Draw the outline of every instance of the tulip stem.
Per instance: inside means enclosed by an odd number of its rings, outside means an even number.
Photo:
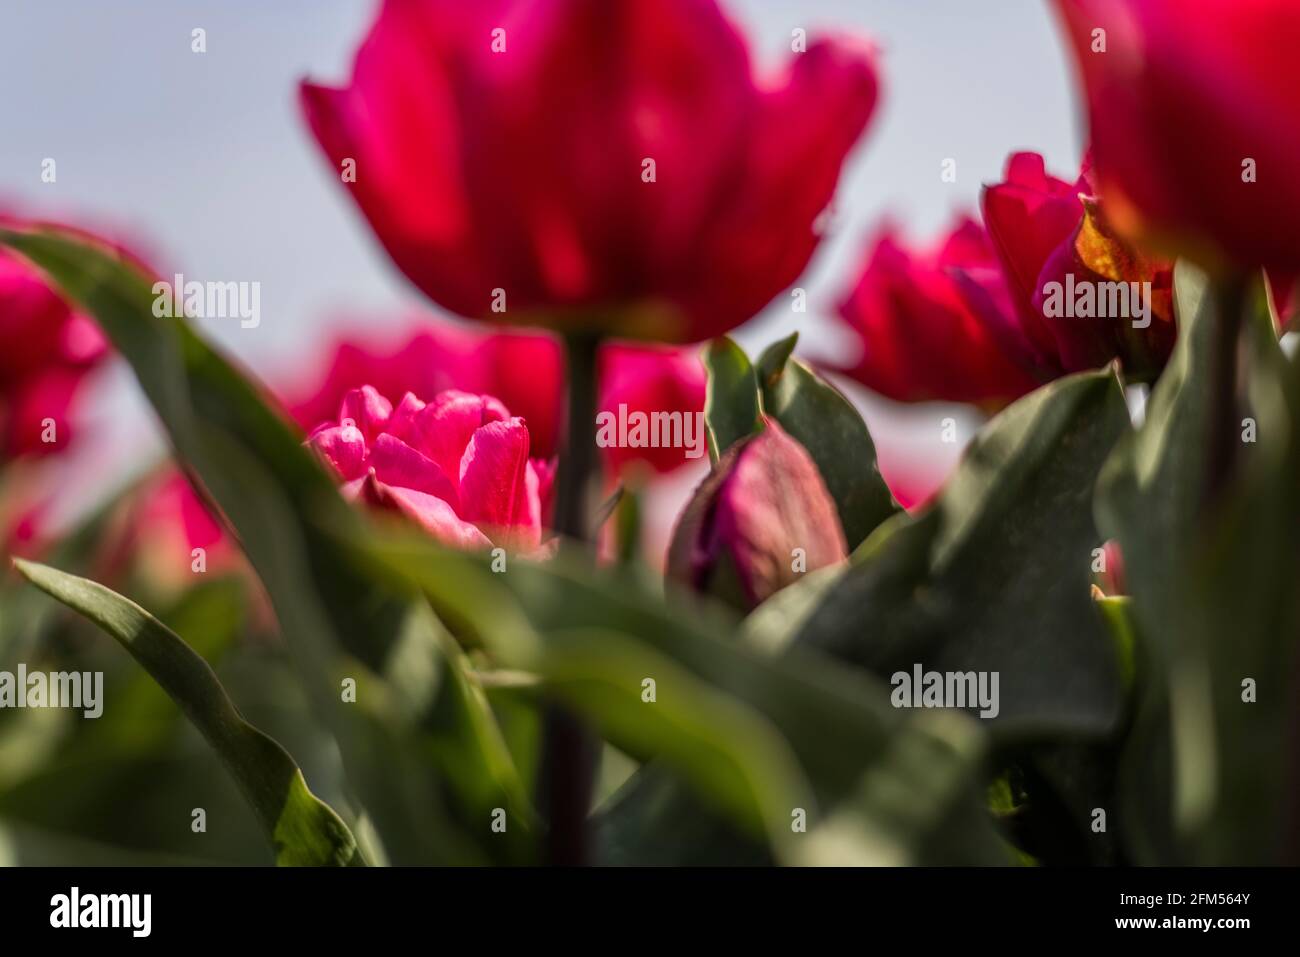
[[[545,705],[540,776],[541,811],[547,823],[545,860],[551,865],[576,866],[589,863],[587,821],[593,791],[598,750],[596,739],[583,722],[567,708],[552,700]],[[595,435],[597,357],[600,340],[595,334],[566,335],[567,427],[557,478],[554,528],[563,538],[562,547],[591,559],[596,530],[591,504],[591,493],[598,465]]]
[[[571,542],[590,543],[594,540],[594,533],[590,495],[596,468],[595,424],[596,408],[596,360],[599,338],[593,335],[571,334],[565,337],[567,393],[567,423],[565,443],[557,477],[555,530]]]
[[[1212,405],[1205,503],[1207,509],[1215,507],[1221,498],[1233,473],[1239,450],[1240,410],[1238,400],[1238,379],[1239,347],[1245,312],[1249,302],[1247,282],[1239,277],[1231,277],[1215,284],[1212,289],[1216,307],[1213,318],[1215,323],[1211,373]]]

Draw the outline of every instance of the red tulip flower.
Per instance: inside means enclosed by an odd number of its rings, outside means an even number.
[[[680,518],[668,554],[668,575],[696,590],[708,593],[748,610],[809,572],[846,559],[846,543],[836,509],[817,467],[805,449],[770,419],[763,430],[729,448],[696,492]]]
[[[861,355],[855,363],[836,367],[880,394],[899,401],[945,400],[999,407],[1032,390],[1041,381],[1019,357],[1025,351],[1022,334],[1013,316],[995,255],[980,225],[963,218],[935,250],[914,252],[906,248],[888,225],[876,239],[857,284],[840,308],[841,316],[859,336]]]
[[[1131,378],[1154,378],[1165,365],[1176,337],[1172,300],[1172,263],[1148,259],[1116,235],[1109,222],[1110,199],[1101,199],[1088,157],[1077,180],[1071,184],[1049,174],[1039,153],[1016,153],[1008,159],[1005,181],[985,188],[983,201],[985,223],[1001,262],[1026,348],[1020,349],[1020,359],[1045,380],[1068,373],[1101,367],[1118,357]],[[1117,294],[1113,302],[1107,294],[1112,288]]]
[[[396,510],[410,518],[444,544],[465,548],[505,547],[513,551],[534,552],[540,546],[552,471],[550,464],[531,458],[528,426],[493,397],[452,390],[439,393],[426,403],[408,391],[395,406],[370,385],[346,394],[336,421],[321,424],[307,441],[338,473],[345,497]]]
[[[836,42],[812,43],[771,85],[755,83],[744,40],[710,0],[387,0],[357,54],[351,82],[341,90],[303,83],[302,104],[314,134],[392,259],[433,301],[462,316],[675,342],[695,342],[723,333],[753,316],[800,274],[818,243],[813,223],[831,199],[843,160],[868,123],[877,99],[877,79],[871,53]]]
[[[1100,183],[1117,229],[1177,253],[1191,256],[1210,269],[1268,266],[1286,274],[1300,271],[1300,245],[1295,238],[1300,220],[1300,58],[1300,5],[1289,0],[1055,0],[1081,76]]]
[[[1047,174],[1040,155],[1020,152],[1009,159],[1005,181],[986,188],[983,201],[985,229],[964,218],[935,251],[910,252],[887,227],[875,242],[862,275],[839,311],[861,340],[861,358],[838,368],[880,394],[901,401],[942,400],[975,403],[993,411],[1052,379],[1119,359],[1130,379],[1153,379],[1167,363],[1176,335],[1172,302],[1172,266],[1144,256],[1114,233],[1107,214],[1110,205],[1099,197],[1087,163],[1074,185]]]

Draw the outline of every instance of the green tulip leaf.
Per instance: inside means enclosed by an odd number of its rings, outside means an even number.
[[[880,473],[876,460],[875,446],[865,421],[844,395],[791,355],[797,338],[797,333],[768,347],[755,364],[762,400],[762,409],[806,449],[819,470],[836,506],[850,551],[857,547],[878,525],[897,512],[899,508]]]
[[[1180,336],[1168,366],[1149,397],[1142,428],[1119,443],[1103,470],[1096,494],[1097,523],[1105,534],[1120,541],[1135,633],[1139,698],[1132,732],[1121,762],[1118,790],[1126,843],[1138,863],[1233,864],[1296,863],[1298,853],[1286,837],[1288,806],[1294,806],[1295,785],[1284,770],[1295,752],[1286,730],[1295,721],[1297,640],[1300,635],[1300,595],[1293,572],[1300,561],[1300,514],[1295,495],[1300,479],[1300,378],[1279,348],[1261,281],[1253,284],[1242,298],[1182,261],[1175,269],[1175,299]],[[1217,498],[1209,498],[1210,451],[1215,417],[1225,399],[1213,393],[1220,324],[1228,321],[1223,310],[1239,308],[1246,310],[1239,370],[1242,439],[1227,486]]]
[[[892,779],[891,760],[911,733],[914,718],[889,706],[886,690],[869,676],[839,667],[815,654],[792,650],[778,658],[727,638],[737,626],[726,610],[651,594],[629,569],[592,570],[562,554],[542,564],[516,560],[506,574],[494,575],[480,558],[450,551],[405,531],[367,536],[355,543],[362,554],[397,578],[424,591],[443,617],[475,633],[501,665],[537,675],[544,685],[594,722],[615,747],[689,786],[674,788],[651,779],[649,787],[671,793],[638,805],[688,812],[702,800],[766,844],[776,860],[805,859],[790,824],[795,807],[807,811],[810,830],[841,802],[858,797],[864,774],[878,773],[880,782]],[[958,726],[923,726],[918,737],[955,758],[953,786],[926,798],[929,816],[916,827],[928,835],[973,806],[984,740],[978,727],[962,718]],[[905,846],[910,860],[929,850],[947,862],[1005,862],[1003,848],[986,820],[944,853],[921,841]],[[608,847],[635,847],[639,813],[611,813],[599,823]],[[895,780],[899,789],[925,788],[927,778]],[[734,842],[735,829],[723,828]]]
[[[923,671],[997,673],[1000,682],[998,714],[986,721],[1001,735],[1042,735],[1064,732],[1102,734],[1115,729],[1123,697],[1117,653],[1090,595],[1089,572],[1093,549],[1100,545],[1090,506],[1094,481],[1104,459],[1129,424],[1124,397],[1113,371],[1073,375],[1040,389],[1009,407],[978,435],[943,492],[926,511],[883,527],[803,622],[795,643],[829,652],[888,679],[922,665]]]
[[[761,428],[757,380],[747,355],[730,338],[723,336],[711,341],[705,349],[704,362],[707,373],[707,385],[704,415],[707,428],[710,459],[715,466],[724,451],[736,442]]]
[[[208,664],[180,638],[137,605],[97,583],[63,573],[43,565],[16,559],[15,568],[37,587],[99,626],[124,647],[167,693],[214,749],[244,794],[263,827],[280,865],[355,865],[364,863],[352,834],[335,812],[311,793],[297,765],[282,746],[243,720]]]

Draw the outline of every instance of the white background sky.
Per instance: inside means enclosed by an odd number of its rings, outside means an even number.
[[[277,381],[302,370],[304,354],[317,356],[329,330],[363,321],[377,327],[403,325],[420,298],[390,265],[312,143],[297,111],[296,84],[306,74],[329,82],[342,81],[377,5],[361,0],[0,0],[0,205],[19,203],[24,210],[111,224],[141,238],[152,258],[195,279],[260,281],[262,322],[256,330],[241,330],[235,320],[209,320],[205,330],[256,370]],[[838,232],[822,247],[800,284],[809,289],[809,315],[794,317],[784,302],[746,327],[739,338],[751,349],[798,327],[808,354],[836,352],[839,341],[823,317],[852,278],[869,231],[886,212],[920,240],[931,240],[958,209],[975,207],[981,183],[998,179],[1006,154],[1021,147],[1039,150],[1057,173],[1072,179],[1081,153],[1065,55],[1043,0],[721,0],[749,36],[760,70],[787,56],[791,29],[850,32],[872,37],[883,51],[884,99],[868,137],[852,156],[838,195]],[[156,444],[153,425],[128,373],[118,369],[104,375],[88,404],[94,424],[82,459],[111,462],[78,483],[91,495],[141,463],[141,452]],[[878,443],[911,442],[920,421],[933,436],[934,408],[904,413],[864,399]],[[45,156],[57,159],[57,184],[42,184],[39,165]],[[948,156],[957,160],[957,183],[940,182],[940,164]],[[207,29],[207,53],[190,52],[190,30]]]

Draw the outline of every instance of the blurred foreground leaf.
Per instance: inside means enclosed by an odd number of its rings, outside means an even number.
[[[728,613],[682,600],[672,605],[646,591],[636,577],[616,569],[594,570],[569,563],[563,555],[542,564],[516,560],[504,574],[493,574],[480,557],[447,551],[426,538],[403,531],[358,541],[359,548],[396,578],[425,591],[443,616],[474,632],[502,665],[538,675],[544,685],[591,719],[614,746],[633,757],[671,771],[743,830],[764,840],[778,861],[820,861],[804,840],[838,808],[873,833],[891,833],[889,814],[904,814],[904,808],[861,800],[863,786],[906,797],[902,802],[915,814],[888,852],[858,862],[917,860],[927,851],[946,863],[1006,862],[1003,849],[988,821],[980,817],[974,782],[982,766],[985,739],[977,725],[962,716],[938,723],[891,708],[884,688],[871,677],[800,651],[776,658],[724,638],[736,628]],[[643,805],[684,814],[699,806],[669,789]],[[799,808],[807,815],[807,833],[791,828]],[[960,837],[952,842],[929,843],[939,831]],[[947,769],[933,776],[919,772],[922,766]],[[916,746],[929,756],[924,762],[911,759]],[[634,814],[624,819],[649,824]],[[964,826],[947,830],[955,818]]]
[[[247,723],[237,711],[207,663],[174,634],[137,605],[94,582],[66,574],[40,564],[15,559],[17,569],[41,590],[96,623],[130,653],[170,696],[212,746],[243,791],[268,836],[280,865],[356,865],[364,863],[350,830],[332,810],[312,794],[292,758],[278,743]]]

